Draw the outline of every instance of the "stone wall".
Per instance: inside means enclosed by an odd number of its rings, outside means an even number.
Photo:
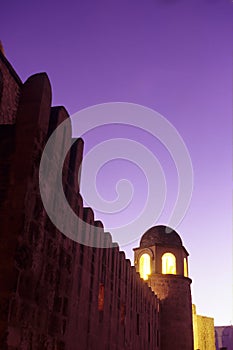
[[[44,350],[42,349],[61,350],[113,349],[152,350],[159,350],[159,307],[157,298],[149,287],[144,283],[116,244],[114,248],[96,248],[88,246],[89,234],[83,225],[79,227],[77,234],[85,235],[87,245],[82,245],[68,238],[58,231],[47,216],[41,200],[39,189],[39,166],[42,152],[48,138],[52,132],[68,115],[63,107],[51,108],[51,88],[47,75],[43,73],[32,76],[22,85],[9,63],[1,55],[0,60],[0,71],[3,77],[4,87],[1,100],[0,153],[1,184],[0,191],[0,253],[2,262],[0,266],[0,350]],[[78,173],[82,158],[83,141],[79,139],[72,147],[66,158],[63,170],[63,185],[67,198],[75,213],[84,221],[92,225],[93,234],[98,226],[102,232],[101,239],[111,242],[111,235],[104,232],[102,223],[94,219],[93,211],[83,206],[78,184]],[[48,168],[48,179],[53,175]],[[56,205],[52,196],[51,200]]]
[[[0,118],[1,124],[11,124],[15,122],[16,114],[20,95],[20,91],[22,84],[20,79],[10,64],[5,57],[2,51],[0,49]]]

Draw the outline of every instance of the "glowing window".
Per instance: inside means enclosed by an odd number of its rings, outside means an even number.
[[[188,259],[184,258],[184,276],[187,277],[188,277],[188,271],[187,260]]]
[[[176,274],[176,257],[171,253],[165,253],[162,257],[162,273],[165,274]]]
[[[148,279],[148,275],[152,274],[151,273],[150,258],[149,254],[145,253],[140,257],[139,264],[139,269],[140,277],[146,280]]]

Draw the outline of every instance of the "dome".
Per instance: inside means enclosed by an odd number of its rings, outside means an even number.
[[[173,246],[177,246],[182,247],[182,241],[179,235],[174,230],[169,227],[160,225],[161,226],[155,226],[146,231],[143,235],[140,241],[140,247],[147,247],[155,245]]]

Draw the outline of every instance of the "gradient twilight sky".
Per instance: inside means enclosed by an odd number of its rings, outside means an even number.
[[[231,202],[232,186],[231,166],[232,162],[232,121],[231,117],[232,99],[232,1],[225,0],[124,0],[20,1],[5,1],[1,6],[0,36],[7,57],[23,81],[34,73],[46,71],[50,79],[53,91],[53,105],[65,105],[70,115],[85,107],[105,102],[120,101],[137,103],[154,109],[170,121],[185,141],[193,163],[194,187],[191,205],[181,224],[176,228],[190,254],[189,263],[193,298],[198,313],[214,317],[216,325],[226,325],[233,322],[232,301],[232,206]],[[169,154],[156,139],[146,132],[132,127],[114,126],[104,126],[88,132],[84,136],[86,152],[99,143],[115,137],[126,137],[142,143],[157,155],[166,177],[168,196],[164,211],[157,224],[166,224],[177,192],[177,174]],[[102,168],[97,178],[97,188],[104,198],[111,200],[116,194],[114,190],[115,183],[122,177],[129,177],[135,187],[135,197],[125,213],[121,212],[119,217],[96,213],[96,218],[100,218],[107,225],[122,223],[139,211],[146,198],[144,174],[132,164],[123,160],[114,160]],[[138,241],[122,248],[133,262],[132,248],[138,246]],[[137,232],[137,238],[143,233]]]

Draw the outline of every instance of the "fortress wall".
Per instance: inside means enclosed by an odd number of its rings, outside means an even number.
[[[101,222],[95,220],[93,212],[90,208],[84,208],[77,180],[82,157],[83,141],[79,139],[74,145],[66,158],[63,169],[63,185],[66,196],[75,213],[84,221],[92,225],[90,230],[82,221],[77,228],[77,239],[81,234],[85,237],[87,245],[80,244],[64,236],[53,224],[46,213],[41,200],[39,188],[39,164],[45,144],[55,127],[69,116],[63,107],[51,108],[51,89],[48,77],[44,74],[38,74],[31,77],[21,86],[19,80],[15,88],[13,81],[17,80],[12,72],[11,94],[5,95],[0,106],[2,113],[0,129],[1,137],[0,165],[5,167],[7,175],[2,183],[0,203],[0,252],[1,256],[0,277],[0,348],[4,350],[45,349],[58,350],[115,349],[154,350],[159,349],[159,322],[158,299],[147,285],[143,283],[139,276],[116,244],[114,248],[96,248],[87,246],[94,241],[111,241],[110,233],[105,233]],[[0,60],[0,69],[3,75],[8,68],[4,60]],[[5,111],[8,101],[12,111],[17,107],[11,118]],[[49,187],[48,195],[54,206],[58,205]],[[48,158],[48,183],[54,174],[49,167]],[[98,226],[103,233],[94,238]],[[17,91],[21,91],[20,99],[17,106]],[[6,121],[10,124],[16,121],[15,125],[5,126]]]
[[[15,124],[16,115],[20,96],[20,94],[22,83],[20,79],[0,49],[0,124]]]

